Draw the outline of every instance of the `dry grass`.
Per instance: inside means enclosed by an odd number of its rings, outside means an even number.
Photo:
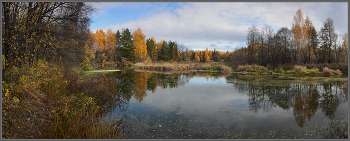
[[[236,71],[239,72],[249,72],[252,68],[252,66],[248,65],[243,65],[245,66],[240,66],[236,68]]]
[[[245,66],[241,66],[237,67],[236,71],[239,72],[260,72],[258,71],[263,72],[267,72],[268,70],[266,67],[257,65],[243,65]]]
[[[209,64],[205,64],[203,65],[199,65],[195,68],[198,70],[210,70],[211,69],[211,65]]]
[[[148,64],[142,63],[135,63],[134,66],[135,67],[142,70],[152,70],[163,71],[167,71],[182,70],[180,71],[187,70],[206,70],[219,71],[232,72],[232,69],[229,67],[223,65],[212,63],[203,63],[205,64],[199,63],[198,64],[192,63],[182,63],[170,62],[172,63],[164,62],[159,62],[157,63]],[[224,67],[224,69],[221,68]]]

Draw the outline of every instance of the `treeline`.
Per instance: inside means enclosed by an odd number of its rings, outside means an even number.
[[[217,61],[221,61],[228,60],[224,57],[227,56],[228,52],[220,52],[215,49],[213,50],[208,50],[208,48],[202,51],[199,50],[195,51],[189,49],[182,44],[177,43],[177,41],[170,41],[160,40],[158,43],[152,35],[151,38],[146,39],[146,35],[142,33],[141,28],[137,28],[132,35],[128,28],[121,31],[114,32],[110,29],[108,29],[106,34],[102,29],[96,31],[95,33],[91,32],[90,34],[92,38],[90,39],[91,51],[94,52],[95,60],[103,65],[108,61],[123,61],[124,58],[127,61],[137,62],[150,61],[148,60],[157,61],[187,61],[204,62]]]
[[[89,64],[89,60],[85,60],[91,55],[91,51],[87,48],[90,34],[89,27],[91,22],[89,16],[94,10],[92,7],[82,2],[2,2],[2,19],[3,23],[2,28],[2,38],[3,72],[13,66],[20,67],[26,65],[32,65],[40,59],[44,59],[47,61],[64,63],[62,65],[79,65],[84,63]]]
[[[317,31],[308,16],[304,20],[302,11],[299,9],[296,13],[293,20],[293,25],[291,29],[284,27],[276,32],[275,33],[270,25],[266,25],[261,29],[253,25],[248,29],[247,44],[248,46],[235,50],[229,57],[229,62],[239,65],[244,64],[257,64],[265,66],[267,65],[276,66],[283,64],[308,64],[331,63],[347,63],[348,57],[348,34],[340,35],[336,34],[335,31],[332,18],[328,18],[323,24],[319,32]]]

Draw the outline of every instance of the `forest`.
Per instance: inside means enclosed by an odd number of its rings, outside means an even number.
[[[260,28],[253,24],[247,31],[247,46],[226,52],[214,50],[192,50],[182,44],[178,44],[177,41],[166,41],[162,39],[157,42],[153,36],[147,39],[141,28],[139,28],[131,33],[128,28],[120,29],[115,32],[108,28],[106,33],[101,29],[94,32],[89,29],[90,22],[89,15],[95,10],[90,6],[80,3],[3,3],[3,66],[5,71],[10,66],[20,66],[33,64],[40,59],[45,59],[46,61],[59,62],[69,66],[78,65],[86,70],[93,69],[91,65],[93,61],[100,65],[104,66],[109,63],[125,65],[127,61],[131,64],[139,62],[161,61],[218,62],[223,62],[231,64],[234,66],[251,64],[255,64],[273,68],[278,68],[286,64],[296,65],[315,64],[347,64],[348,56],[348,34],[340,35],[336,35],[332,19],[328,18],[318,32],[307,15],[305,20],[304,16],[300,8],[296,13],[293,18],[292,28],[284,27],[275,32],[270,25],[266,25]]]

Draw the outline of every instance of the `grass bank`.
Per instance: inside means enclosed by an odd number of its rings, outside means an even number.
[[[66,68],[59,65],[47,62],[41,60],[36,64],[30,67],[24,67],[20,68],[14,67],[5,72],[2,83],[2,124],[2,137],[8,139],[45,138],[54,139],[59,138],[64,139],[68,138],[75,139],[120,138],[122,131],[122,124],[118,121],[114,123],[110,123],[100,119],[103,109],[105,103],[109,104],[116,101],[107,101],[114,98],[115,94],[111,93],[112,89],[103,84],[98,80],[83,76],[87,74],[80,68]]]
[[[234,71],[230,67],[223,65],[225,64],[218,63],[212,62],[214,63],[201,63],[183,62],[185,63],[177,62],[159,62],[157,63],[135,63],[134,66],[137,69],[146,70],[165,71],[178,71],[195,70],[200,71],[219,72],[230,72]]]
[[[281,67],[278,69],[272,70],[268,70],[266,67],[257,65],[242,65],[244,66],[239,66],[236,68],[236,72],[240,72],[244,74],[273,74],[271,75],[278,74],[294,74],[298,75],[317,76],[327,76],[342,75],[342,73],[339,69],[335,70],[325,67],[321,71],[317,68],[316,67],[309,69],[308,70],[306,66],[300,66],[296,65],[290,70],[285,70]]]

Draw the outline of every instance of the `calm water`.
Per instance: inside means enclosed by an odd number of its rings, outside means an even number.
[[[343,129],[347,129],[348,109],[348,79],[346,75],[339,78],[289,78],[266,76],[252,76],[236,74],[202,73],[195,72],[169,74],[126,71],[93,75],[102,77],[111,82],[118,92],[118,97],[126,100],[122,106],[114,106],[105,117],[118,119],[123,118],[128,126],[123,138],[142,139],[157,138],[161,139],[206,138],[235,138],[251,138],[255,139],[276,138],[323,138],[330,134],[328,130],[331,122]]]

